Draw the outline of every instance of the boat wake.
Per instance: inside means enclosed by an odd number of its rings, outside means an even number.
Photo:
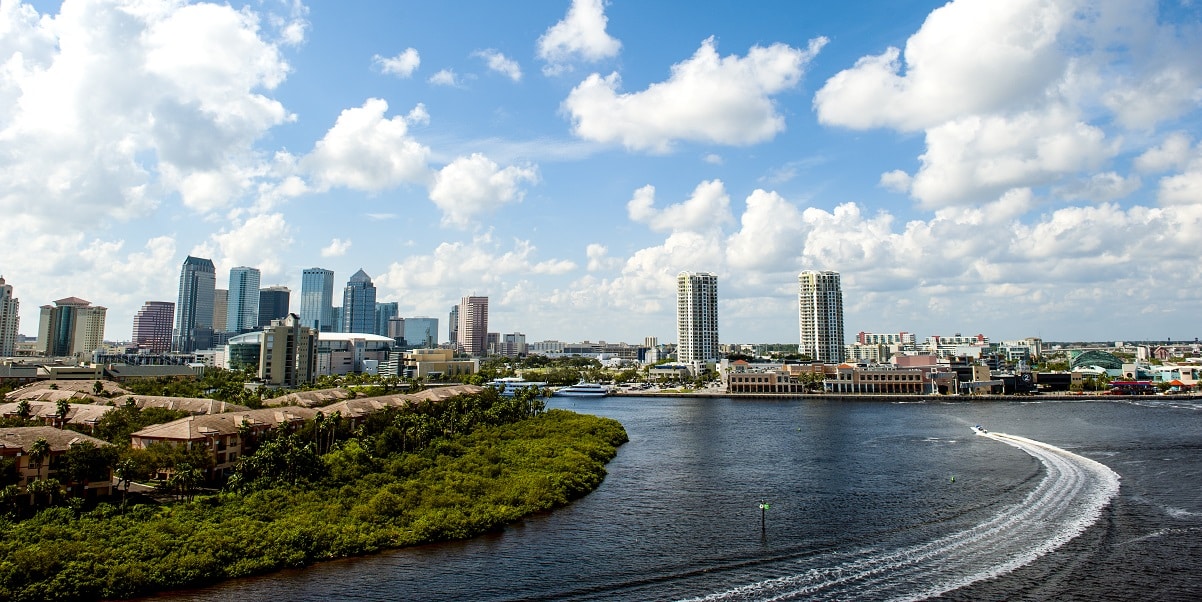
[[[761,580],[692,600],[872,599],[877,600],[915,600],[935,596],[1015,570],[1059,548],[1092,525],[1119,491],[1119,475],[1099,462],[1038,441],[1004,434],[982,432],[978,434],[1018,448],[1039,460],[1045,468],[1045,476],[1022,502],[1006,507],[985,522],[932,541],[895,550],[864,549],[842,552],[806,561],[811,567],[816,559],[823,567]]]

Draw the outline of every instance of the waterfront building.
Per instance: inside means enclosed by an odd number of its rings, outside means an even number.
[[[231,269],[229,280],[229,296],[228,315],[226,323],[226,332],[233,334],[250,331],[258,326],[258,312],[259,294],[261,274],[257,268],[240,266]]]
[[[210,347],[213,328],[215,284],[215,268],[211,259],[188,256],[184,262],[181,272],[178,299],[176,305],[175,328],[173,334],[173,350],[185,353]],[[198,334],[202,337],[207,329],[207,339],[198,339]]]
[[[317,368],[317,350],[318,330],[302,325],[299,315],[291,314],[283,318],[274,320],[262,330],[258,376],[269,386],[293,387],[314,382]]]
[[[488,297],[482,296],[466,296],[461,299],[458,309],[458,335],[460,344],[464,352],[470,355],[484,355],[488,348]]]
[[[226,328],[228,319],[228,313],[229,289],[214,289],[213,317],[214,332],[226,332]]]
[[[175,309],[175,303],[163,301],[146,301],[142,307],[133,317],[132,336],[132,346],[155,353],[163,353],[170,350]]]
[[[0,357],[8,357],[14,355],[19,326],[19,300],[13,296],[13,287],[5,282],[4,278],[0,275]]]
[[[260,289],[257,327],[270,326],[273,320],[287,318],[290,314],[290,289],[284,286],[273,286]]]
[[[798,352],[809,357],[815,361],[826,363],[841,363],[844,358],[844,332],[842,295],[839,273],[831,271],[807,271],[800,272],[798,277],[799,287],[799,317],[800,341]]]
[[[315,267],[303,270],[302,277],[300,312],[300,317],[303,324],[308,327],[317,329],[322,332],[328,332],[336,330],[339,323],[334,320],[332,303],[333,299],[334,271],[322,268]]]
[[[895,333],[873,333],[860,331],[857,335],[856,340],[857,343],[867,345],[891,345],[912,346],[916,346],[916,336],[912,333],[905,332]]]
[[[699,272],[681,272],[677,278],[677,325],[678,339],[677,358],[680,363],[690,366],[695,374],[710,363],[720,361],[719,332],[717,296],[717,276],[711,273]]]
[[[344,290],[342,310],[341,331],[347,333],[377,333],[376,322],[376,290],[370,278],[363,269],[359,269],[349,280]]]
[[[102,348],[107,307],[92,306],[90,302],[76,297],[69,297],[55,301],[53,306],[45,305],[41,307],[37,345],[40,353],[48,357],[64,357],[71,356],[90,357],[93,351]]]
[[[390,319],[398,317],[399,313],[399,302],[377,302],[375,305],[375,329],[371,332],[383,336],[390,336],[388,332],[388,324]]]
[[[416,348],[434,348],[438,346],[438,319],[425,317],[404,318],[404,327],[403,336],[409,346]]]
[[[459,314],[459,305],[453,305],[449,313],[449,321],[448,326],[449,332],[449,336],[448,340],[452,349],[460,349],[460,342],[458,334]]]
[[[957,333],[952,336],[933,335],[927,338],[922,349],[939,357],[955,357],[968,356],[979,357],[983,355],[983,351],[989,346],[989,339],[982,334],[966,336]]]

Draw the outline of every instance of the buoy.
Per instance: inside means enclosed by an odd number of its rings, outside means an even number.
[[[950,477],[950,482],[954,483],[955,481],[955,477],[954,475]]]

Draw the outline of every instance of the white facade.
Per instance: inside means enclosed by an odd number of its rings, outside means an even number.
[[[718,362],[721,358],[719,339],[717,277],[711,273],[680,272],[677,279],[677,323],[678,339],[677,360],[692,367],[695,373],[711,362]]]
[[[799,289],[799,321],[800,335],[799,354],[810,356],[813,360],[825,363],[841,363],[844,358],[844,337],[843,308],[840,277],[839,273],[831,271],[803,271],[798,275]]]
[[[0,276],[0,357],[6,357],[14,355],[15,344],[18,333],[19,323],[19,302],[13,295],[13,287],[5,283],[4,277]]]

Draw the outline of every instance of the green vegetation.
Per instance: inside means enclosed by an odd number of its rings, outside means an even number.
[[[124,597],[189,586],[412,544],[472,537],[538,512],[560,506],[596,488],[605,476],[604,465],[627,438],[624,429],[612,420],[557,410],[539,412],[541,405],[506,402],[488,396],[480,404],[464,398],[436,410],[382,413],[337,442],[332,433],[349,428],[332,417],[323,428],[312,424],[295,433],[278,432],[259,442],[258,451],[247,458],[229,491],[194,497],[195,484],[179,483],[183,501],[164,505],[138,504],[125,511],[107,503],[81,514],[79,508],[51,507],[22,522],[0,521],[0,600],[86,599]],[[177,463],[177,474],[193,470]],[[316,449],[333,449],[317,456]]]

